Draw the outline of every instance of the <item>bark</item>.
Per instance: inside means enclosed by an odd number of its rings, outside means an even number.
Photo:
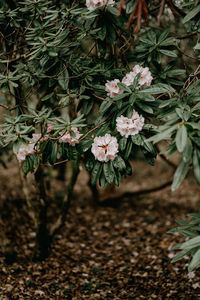
[[[73,161],[72,172],[71,178],[67,188],[67,191],[62,204],[62,210],[61,214],[58,218],[56,222],[52,226],[50,229],[50,234],[51,238],[63,227],[66,220],[66,216],[68,211],[69,210],[72,198],[72,195],[77,178],[80,171],[79,168],[79,161]]]
[[[48,202],[46,195],[44,177],[44,173],[42,167],[40,166],[36,172],[35,175],[35,179],[38,187],[39,193],[39,211],[38,222],[36,230],[36,246],[35,250],[34,259],[36,261],[40,261],[48,257],[49,253],[50,243],[51,241],[49,233],[47,226],[47,211],[49,203]]]

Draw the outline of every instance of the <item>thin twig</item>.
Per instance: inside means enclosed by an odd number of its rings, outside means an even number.
[[[105,121],[101,123],[89,131],[82,137],[79,139],[79,141],[84,139],[91,133],[106,123],[108,121]]]

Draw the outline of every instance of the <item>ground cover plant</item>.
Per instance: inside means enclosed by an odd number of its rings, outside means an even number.
[[[191,169],[199,185],[200,183],[200,78],[199,54],[200,6],[199,1],[111,1],[61,1],[27,0],[25,1],[0,1],[1,43],[0,69],[1,105],[2,110],[0,143],[1,147],[1,162],[5,165],[9,156],[16,157],[19,164],[21,179],[29,213],[34,223],[37,241],[34,256],[36,260],[47,257],[52,239],[63,227],[71,200],[73,188],[82,165],[90,173],[90,183],[95,197],[97,196],[96,183],[103,188],[110,184],[120,185],[121,178],[132,174],[131,161],[139,150],[148,163],[153,165],[159,152],[166,159],[177,151],[181,158],[177,160],[171,191],[177,190],[188,173]],[[57,220],[49,225],[47,214],[52,200],[47,196],[47,185],[49,170],[65,165],[67,161],[72,161],[71,177],[66,190]],[[188,270],[192,270],[199,265],[200,239],[198,233],[199,215],[193,215],[190,223],[181,222],[182,226],[175,229],[192,239],[178,246],[182,251],[174,260],[189,254],[194,256]],[[36,202],[33,201],[26,179],[28,173],[33,173],[39,196]],[[159,143],[167,140],[168,146],[160,152]]]

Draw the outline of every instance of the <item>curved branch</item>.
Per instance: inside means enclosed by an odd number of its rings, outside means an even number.
[[[150,188],[143,189],[131,192],[127,192],[121,193],[117,195],[107,197],[103,199],[101,199],[100,203],[99,201],[99,205],[104,206],[112,206],[112,204],[117,204],[114,202],[118,202],[122,200],[121,199],[126,197],[130,198],[130,197],[143,195],[158,191],[163,189],[172,184],[173,179],[170,179],[170,180],[158,186]]]

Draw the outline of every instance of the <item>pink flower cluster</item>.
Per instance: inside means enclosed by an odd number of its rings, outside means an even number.
[[[123,93],[123,90],[119,88],[117,84],[121,82],[120,81],[119,79],[114,79],[116,80],[108,81],[107,82],[105,85],[105,90],[107,91],[107,95],[112,98],[119,94]]]
[[[151,84],[153,77],[151,76],[151,72],[150,72],[148,67],[146,67],[144,68],[138,65],[135,65],[131,72],[127,73],[123,79],[122,78],[122,83],[123,83],[128,86],[132,85],[136,76],[140,73],[140,77],[139,82],[140,87],[145,87],[151,85]]]
[[[133,112],[131,119],[130,117],[130,119],[122,115],[116,119],[116,125],[117,131],[122,135],[120,136],[125,136],[126,138],[131,135],[135,135],[139,133],[139,131],[141,131],[144,124],[144,118],[138,114],[134,109]]]
[[[115,3],[115,1],[113,0],[86,0],[86,5],[88,9],[89,10],[93,10],[99,7],[106,5],[106,4],[109,5],[113,6]]]
[[[51,132],[52,132],[53,129],[53,125],[57,124],[56,123],[56,121],[53,121],[54,123],[55,124],[51,123],[47,124],[47,134]]]
[[[19,162],[21,162],[25,160],[27,155],[34,154],[35,152],[35,145],[41,137],[41,134],[32,134],[32,139],[34,143],[30,143],[27,145],[20,146],[20,147],[17,154],[17,158]]]
[[[126,74],[122,80],[122,83],[126,85],[127,86],[129,86],[133,84],[134,80],[138,73],[140,73],[140,75],[139,84],[141,88],[151,85],[151,84],[153,77],[152,77],[148,67],[146,67],[144,68],[138,65],[136,65],[132,70],[132,71]],[[107,81],[105,85],[105,90],[107,91],[107,95],[112,98],[119,94],[123,93],[123,90],[118,87],[118,83],[121,81],[119,79],[115,79],[111,81]]]
[[[104,135],[106,136],[99,137],[95,137],[92,145],[91,152],[94,154],[95,158],[96,159],[102,162],[107,162],[110,160],[114,160],[118,152],[118,144],[117,139],[109,134]]]
[[[82,135],[82,133],[81,135],[76,127],[72,127],[71,130],[75,133],[75,137],[72,137],[69,131],[67,131],[63,136],[61,132],[60,134],[62,135],[59,140],[60,143],[68,143],[73,146],[76,146],[74,145],[79,143],[79,139]]]

